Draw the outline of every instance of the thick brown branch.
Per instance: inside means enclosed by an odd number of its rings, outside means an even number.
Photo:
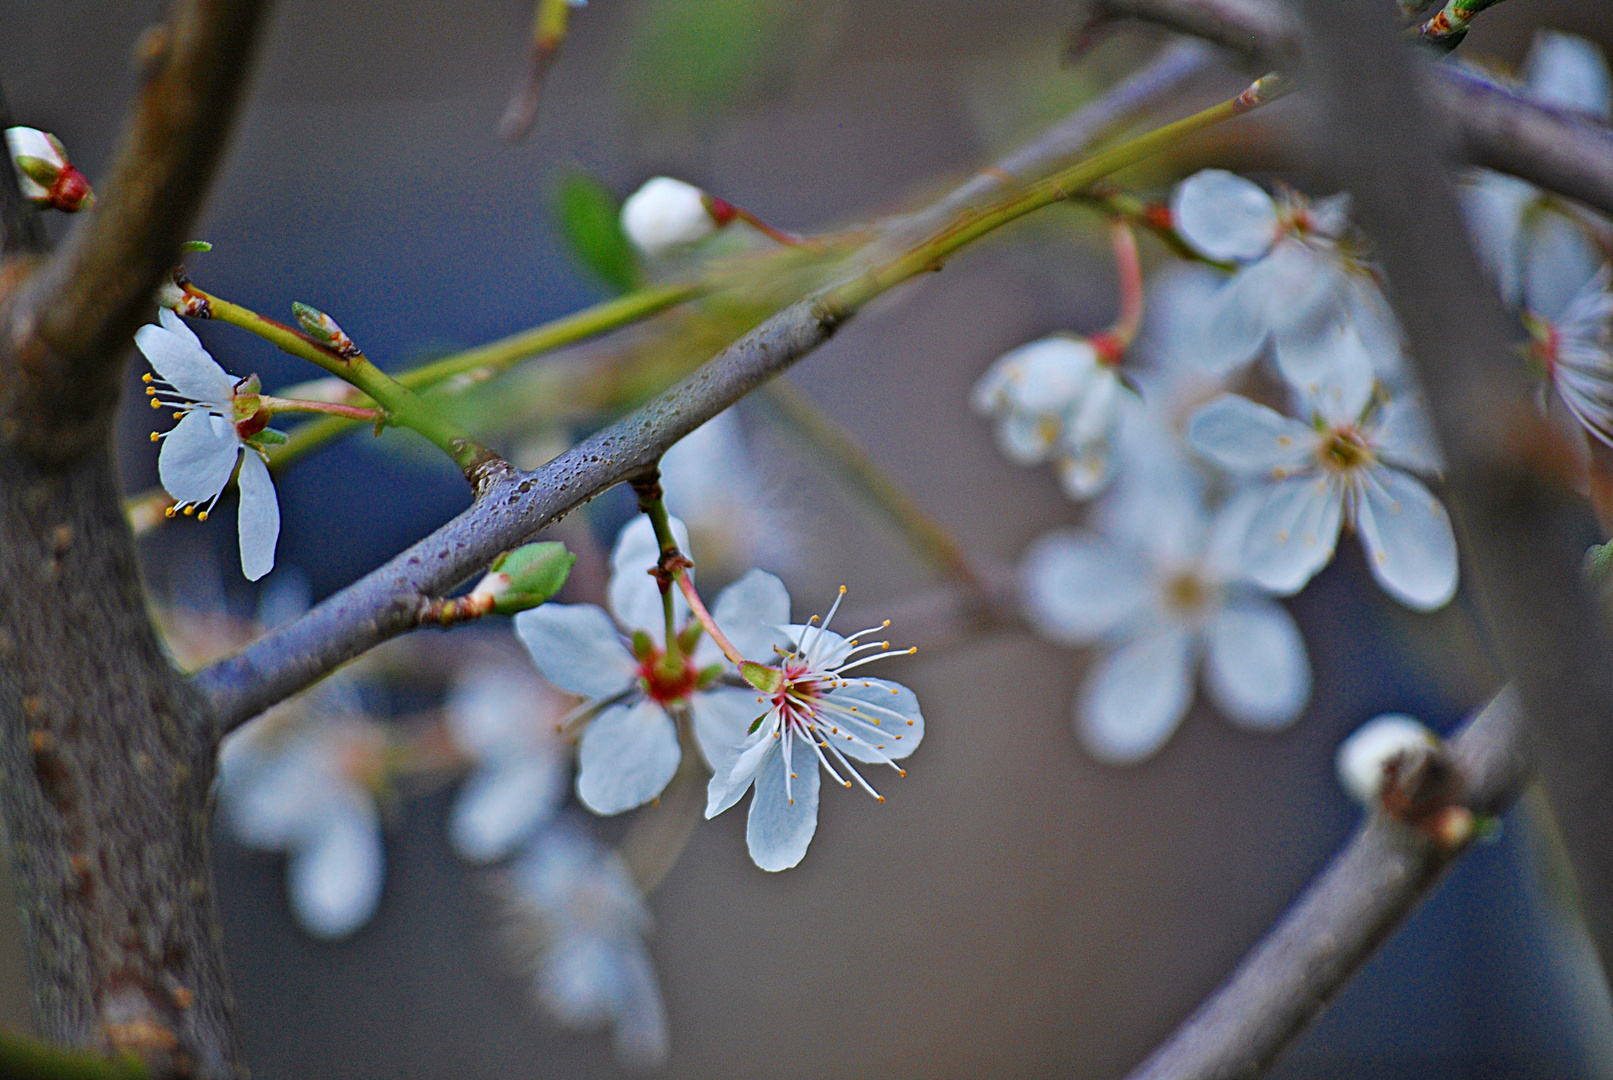
[[[189,0],[175,5],[167,22],[143,38],[143,88],[109,175],[98,184],[98,202],[63,246],[10,300],[0,316],[10,348],[0,352],[0,436],[44,460],[59,461],[95,451],[117,400],[120,367],[134,329],[149,311],[158,284],[175,263],[218,163],[244,78],[255,30],[267,5],[261,0]]]
[[[1571,115],[1531,102],[1454,65],[1429,63],[1424,68],[1430,102],[1459,161],[1506,172],[1613,214],[1613,129],[1589,118]],[[1094,0],[1090,7],[1098,19],[1134,19],[1156,24],[1218,44],[1260,66],[1292,65],[1299,38],[1299,22],[1274,0]]]
[[[1477,267],[1441,167],[1436,136],[1419,105],[1410,57],[1374,0],[1305,0],[1305,21],[1317,38],[1314,66],[1326,96],[1326,151],[1356,199],[1363,225],[1374,239],[1391,283],[1390,296],[1406,332],[1450,467],[1449,491],[1474,587],[1492,625],[1503,665],[1519,691],[1541,770],[1583,890],[1586,918],[1606,970],[1613,961],[1613,801],[1606,796],[1613,767],[1613,638],[1581,575],[1581,563],[1594,526],[1584,501],[1572,491],[1560,434],[1540,418],[1498,302]]]
[[[1375,811],[1343,850],[1237,968],[1229,979],[1131,1075],[1131,1080],[1223,1080],[1259,1075],[1430,892],[1462,850],[1440,847],[1415,830]],[[1501,814],[1515,801],[1527,777],[1522,748],[1522,727],[1514,694],[1504,691],[1462,729],[1449,748],[1466,788],[1465,805],[1479,814]]]

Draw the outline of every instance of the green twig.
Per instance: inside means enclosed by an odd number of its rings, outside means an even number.
[[[0,1075],[12,1080],[145,1080],[150,1075],[143,1062],[133,1054],[127,1053],[117,1058],[106,1058],[83,1052],[63,1049],[17,1033],[0,1031]]]

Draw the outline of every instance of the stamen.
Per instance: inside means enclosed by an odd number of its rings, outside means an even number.
[[[844,766],[849,774],[871,795],[878,801],[883,802],[883,798],[851,764],[837,747],[825,742],[826,746]],[[848,782],[843,786],[850,787]]]

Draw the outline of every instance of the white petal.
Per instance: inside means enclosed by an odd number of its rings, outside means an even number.
[[[781,748],[767,758],[757,776],[747,824],[747,846],[754,863],[763,870],[779,872],[797,865],[804,856],[817,827],[819,788],[819,765],[815,754],[805,740],[795,740],[788,768]]]
[[[1206,326],[1214,314],[1219,296],[1227,280],[1226,275],[1202,265],[1185,262],[1169,266],[1149,277],[1143,320],[1138,337],[1128,354],[1164,370],[1190,370],[1200,366]]]
[[[193,410],[185,413],[177,425],[163,438],[158,463],[160,481],[171,496],[183,503],[207,503],[222,491],[233,473],[241,450],[241,444],[231,424],[203,410]]]
[[[1012,461],[1021,465],[1032,465],[1044,460],[1056,441],[1061,429],[1061,423],[1056,418],[1020,412],[1009,412],[996,426],[995,431],[1000,449]]]
[[[864,762],[881,763],[886,759],[899,760],[909,756],[917,747],[924,735],[924,722],[916,695],[906,687],[886,679],[851,679],[849,684],[831,691],[826,700],[836,708],[825,710],[819,720],[824,736],[848,757]],[[848,733],[869,744],[870,749],[859,746],[856,740],[844,738]]]
[[[656,256],[671,248],[695,242],[712,233],[717,226],[705,205],[703,192],[699,188],[674,178],[659,176],[649,180],[623,202],[620,218],[623,230],[630,240],[648,255]]]
[[[1372,371],[1386,386],[1403,387],[1408,382],[1410,369],[1407,358],[1404,336],[1392,308],[1376,282],[1365,273],[1345,274],[1345,295],[1346,317],[1357,333],[1369,357]]]
[[[1557,321],[1569,305],[1601,267],[1603,255],[1582,226],[1554,210],[1542,207],[1534,210],[1525,217],[1522,259],[1525,304],[1532,313],[1551,321]]]
[[[703,757],[713,771],[714,781],[727,782],[742,748],[748,742],[752,725],[768,711],[768,703],[755,690],[727,687],[720,687],[710,691],[697,693],[690,698],[694,732]],[[737,801],[738,795],[727,804]]]
[[[1054,464],[1061,488],[1067,497],[1078,502],[1094,497],[1106,487],[1113,475],[1111,449],[1107,441],[1094,441],[1083,446],[1073,453],[1062,453],[1055,457]]]
[[[610,607],[620,624],[630,630],[645,630],[657,643],[665,644],[665,617],[660,588],[649,572],[659,563],[660,549],[648,516],[640,515],[621,530],[611,557],[611,578],[608,592]],[[671,530],[680,552],[690,555],[688,531],[680,519],[670,518]],[[689,608],[680,591],[673,586],[675,624],[681,627],[689,617]]]
[[[1291,616],[1283,607],[1265,598],[1249,597],[1223,608],[1205,625],[1205,673],[1208,689],[1219,710],[1229,719],[1242,726],[1262,730],[1278,730],[1298,718],[1311,694],[1311,675],[1304,642]]]
[[[291,906],[299,924],[309,933],[323,939],[337,939],[353,933],[371,919],[380,901],[384,868],[384,859],[379,822],[369,801],[355,792],[337,803],[334,812],[322,822],[318,833],[292,854],[288,866]]]
[[[236,381],[213,360],[193,333],[175,313],[164,308],[159,311],[163,326],[144,325],[135,332],[136,344],[158,375],[188,400],[222,406],[232,401]]]
[[[244,452],[239,477],[238,539],[243,573],[248,580],[255,581],[272,571],[281,521],[276,492],[268,468],[257,452],[249,447]]]
[[[1199,328],[1196,350],[1201,368],[1212,376],[1223,377],[1254,359],[1262,350],[1270,333],[1270,325],[1264,297],[1269,288],[1270,270],[1263,259],[1244,268],[1234,275],[1214,298],[1208,309],[1208,317]]]
[[[1304,356],[1304,366],[1285,369],[1285,376],[1301,394],[1306,408],[1332,426],[1353,425],[1359,421],[1372,396],[1376,374],[1373,361],[1352,325],[1340,323],[1299,352]]]
[[[1385,461],[1425,474],[1437,474],[1443,470],[1442,458],[1427,414],[1418,401],[1410,395],[1401,394],[1387,402],[1378,413],[1371,437],[1374,452]]]
[[[1005,355],[999,362],[1011,365],[1011,373],[1005,385],[1005,395],[1010,407],[1025,412],[1041,414],[1058,414],[1071,407],[1085,391],[1090,380],[1097,371],[1096,350],[1087,341],[1061,337],[1050,337],[1020,347]]]
[[[1525,63],[1526,95],[1542,103],[1595,116],[1605,122],[1613,118],[1613,92],[1608,65],[1599,46],[1587,38],[1547,30],[1538,32]]]
[[[708,785],[705,817],[710,820],[735,805],[752,784],[759,772],[765,768],[769,755],[781,752],[781,742],[772,737],[772,727],[764,724],[763,728],[754,738],[730,751],[718,752],[718,759],[722,765],[708,759],[715,771]]]
[[[622,997],[612,1037],[612,1047],[619,1060],[627,1067],[640,1070],[655,1069],[665,1064],[670,1055],[669,1027],[653,966],[646,950],[622,946],[620,962]]]
[[[1343,496],[1326,477],[1304,476],[1282,481],[1271,488],[1263,505],[1250,522],[1243,549],[1245,572],[1250,580],[1275,594],[1288,595],[1297,592],[1332,558],[1343,517]]]
[[[600,936],[585,931],[564,934],[552,945],[537,974],[535,992],[553,1018],[566,1026],[586,1030],[596,1029],[608,1023],[618,1012],[623,994],[618,948]]]
[[[1218,261],[1250,262],[1263,256],[1277,238],[1279,226],[1277,208],[1270,196],[1253,182],[1224,170],[1206,168],[1177,185],[1171,200],[1172,221],[1178,234],[1199,253]]]
[[[582,804],[595,813],[606,817],[637,807],[658,796],[676,773],[681,757],[675,725],[658,704],[645,698],[632,705],[619,705],[608,708],[589,724],[579,744],[576,791]]]
[[[1341,784],[1357,802],[1367,806],[1376,800],[1383,783],[1385,766],[1395,757],[1414,750],[1434,748],[1439,744],[1435,734],[1413,717],[1403,714],[1384,714],[1370,720],[1341,743],[1335,757],[1336,771]]]
[[[1396,469],[1379,467],[1367,471],[1363,498],[1357,512],[1357,521],[1373,575],[1390,595],[1414,610],[1432,611],[1446,604],[1454,595],[1458,578],[1457,546],[1449,519],[1441,503],[1416,479]]]
[[[1484,171],[1470,184],[1460,189],[1462,209],[1475,252],[1496,283],[1503,300],[1508,306],[1518,306],[1522,296],[1521,269],[1521,229],[1526,207],[1539,196],[1538,190],[1526,182],[1510,176]]]
[[[1093,371],[1066,422],[1062,440],[1067,449],[1077,450],[1094,441],[1108,438],[1119,419],[1119,404],[1125,391],[1115,371],[1106,367]]]
[[[516,632],[540,672],[553,683],[570,692],[594,699],[609,698],[628,688],[637,676],[637,665],[608,615],[597,606],[545,604],[518,614],[514,620]]]
[[[1248,476],[1282,476],[1302,470],[1312,463],[1319,439],[1311,427],[1239,395],[1225,394],[1206,404],[1194,413],[1188,424],[1187,443],[1194,452],[1236,474]]]
[[[752,569],[720,593],[712,609],[713,618],[738,651],[748,659],[767,665],[775,660],[774,645],[788,647],[791,642],[777,627],[789,624],[790,597],[782,581],[774,575],[758,569]]]
[[[1244,550],[1250,526],[1269,496],[1269,488],[1262,484],[1252,484],[1235,490],[1227,496],[1210,521],[1200,573],[1205,580],[1217,584],[1246,580]]]
[[[565,794],[565,769],[558,757],[534,756],[473,774],[459,793],[450,817],[450,838],[457,853],[471,861],[481,863],[497,860],[510,853],[514,846],[554,815]]]
[[[1137,639],[1103,657],[1092,671],[1078,701],[1076,715],[1078,734],[1093,757],[1111,764],[1135,764],[1157,751],[1169,738],[1185,714],[1192,697],[1192,634],[1184,627],[1169,627],[1161,632]]]
[[[1138,560],[1091,533],[1062,531],[1044,535],[1028,551],[1020,573],[1022,595],[1029,619],[1044,635],[1063,644],[1087,643],[1109,633],[1144,610],[1152,595],[1148,569]]]

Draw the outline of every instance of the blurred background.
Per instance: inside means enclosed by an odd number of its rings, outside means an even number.
[[[1465,593],[1440,615],[1410,615],[1369,584],[1357,544],[1343,543],[1338,560],[1291,604],[1309,646],[1316,688],[1308,714],[1275,737],[1233,729],[1201,701],[1161,754],[1128,770],[1097,765],[1079,750],[1068,719],[1081,661],[1020,631],[933,649],[881,671],[917,690],[930,726],[926,742],[883,803],[828,790],[815,843],[801,867],[774,876],[750,865],[739,812],[700,825],[675,868],[652,896],[653,954],[672,1030],[666,1077],[1116,1077],[1136,1062],[1210,991],[1343,842],[1360,816],[1333,779],[1333,748],[1378,712],[1407,711],[1446,731],[1494,688]],[[786,229],[817,230],[918,203],[1098,91],[1161,44],[1160,36],[1121,28],[1078,64],[1061,63],[1076,5],[1042,0],[598,0],[574,14],[565,54],[548,77],[536,133],[515,146],[494,138],[533,14],[523,0],[350,0],[277,5],[233,144],[196,236],[215,245],[187,263],[201,287],[282,319],[294,299],[328,310],[383,366],[399,366],[563,316],[609,294],[572,256],[555,226],[556,185],[569,169],[594,175],[619,197],[659,172],[684,177]],[[622,1072],[604,1038],[562,1030],[539,1012],[498,934],[488,874],[457,859],[443,838],[454,789],[441,785],[397,799],[387,814],[385,887],[375,920],[343,942],[315,942],[290,920],[283,856],[244,848],[221,828],[214,855],[250,1061],[258,1077],[608,1077]],[[1042,532],[1081,519],[1047,470],[1013,467],[967,404],[973,382],[1002,351],[1055,330],[1097,331],[1116,304],[1111,262],[1090,218],[1058,209],[884,298],[789,376],[986,567],[1009,567]],[[1280,1063],[1281,1077],[1613,1076],[1613,1011],[1551,855],[1550,824],[1530,798],[1450,878]],[[310,458],[278,479],[284,523],[274,580],[300,574],[315,601],[373,568],[468,504],[458,475],[408,444],[359,434]],[[877,616],[938,585],[895,536],[758,407],[739,412],[765,486],[771,543],[760,560],[788,582],[800,616],[848,585],[855,610]],[[163,5],[142,0],[0,7],[0,75],[16,121],[57,133],[93,182],[101,176],[134,81],[130,51]],[[149,583],[166,604],[251,618],[259,596],[235,571],[233,515],[170,525],[143,542]],[[1613,9],[1588,1],[1515,0],[1480,18],[1463,51],[1516,63],[1539,26],[1613,42]],[[278,387],[319,373],[224,325],[197,328],[224,366]],[[1196,144],[1160,168],[1180,171],[1210,161],[1259,168],[1284,160],[1272,118]],[[154,484],[156,449],[131,380],[121,464],[131,494]],[[2,1021],[27,1023],[15,925],[7,921]],[[605,547],[632,507],[620,491],[589,506],[586,525]],[[1174,115],[1247,81],[1229,69],[1193,84]],[[421,707],[406,684],[381,695],[378,710],[403,715]],[[565,599],[598,601],[599,578],[582,566]],[[549,440],[582,433],[604,417],[573,419]],[[436,657],[456,639],[429,634]]]

